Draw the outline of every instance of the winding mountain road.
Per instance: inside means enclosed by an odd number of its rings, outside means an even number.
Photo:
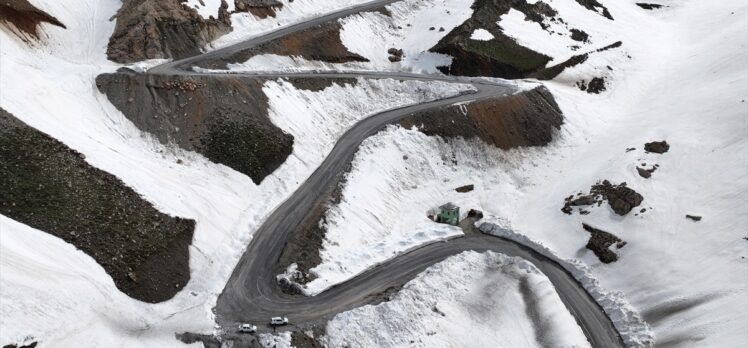
[[[525,259],[536,265],[553,283],[561,299],[578,323],[594,347],[624,347],[620,336],[609,318],[598,304],[566,270],[552,259],[516,242],[486,235],[472,234],[422,246],[393,258],[313,297],[286,295],[276,283],[276,264],[285,245],[307,216],[323,199],[334,186],[352,159],[360,143],[384,127],[413,113],[445,106],[460,102],[502,97],[514,93],[517,87],[488,79],[388,72],[226,73],[209,74],[272,77],[340,78],[345,77],[389,78],[404,80],[446,81],[456,83],[470,83],[476,92],[386,111],[361,120],[343,134],[320,166],[287,200],[277,207],[255,234],[218,299],[216,309],[217,322],[229,331],[241,322],[251,322],[263,327],[271,316],[285,315],[296,325],[325,322],[336,314],[376,301],[377,295],[390,288],[401,286],[431,265],[448,257],[467,250],[484,251],[490,250]],[[372,10],[397,0],[387,0],[372,2],[335,12],[224,48],[196,56],[163,64],[148,70],[147,75],[206,75],[192,70],[192,66],[201,61],[225,57],[262,43],[358,12]]]

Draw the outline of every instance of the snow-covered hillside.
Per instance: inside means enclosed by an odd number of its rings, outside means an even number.
[[[265,89],[271,104],[271,118],[297,139],[292,158],[260,185],[255,185],[249,178],[226,167],[209,162],[202,156],[159,143],[141,132],[97,91],[94,80],[98,74],[115,70],[119,66],[106,61],[106,45],[114,25],[109,20],[121,4],[117,1],[84,1],[73,3],[40,0],[33,3],[62,21],[68,29],[44,25],[45,40],[30,47],[5,31],[0,34],[0,106],[26,123],[50,135],[83,154],[89,164],[115,175],[163,212],[196,220],[197,224],[190,252],[191,282],[171,300],[155,305],[135,301],[118,291],[111,279],[95,261],[78,250],[47,234],[3,217],[0,221],[0,288],[5,289],[0,294],[0,342],[40,341],[40,347],[79,346],[80,342],[87,342],[93,346],[150,347],[175,345],[174,332],[187,331],[211,333],[214,325],[211,309],[241,253],[266,215],[301,183],[318,165],[339,135],[355,121],[377,111],[452,95],[470,88],[465,86],[388,80],[360,81],[354,86],[333,85],[319,92],[300,91],[287,82],[268,81]],[[39,282],[39,275],[49,281]]]
[[[748,9],[744,1],[667,3],[671,7],[655,12],[645,11],[631,3],[605,2],[619,26],[629,28],[621,33],[629,58],[618,53],[591,55],[589,61],[567,70],[548,85],[567,117],[558,140],[545,149],[520,149],[504,152],[456,139],[448,144],[413,131],[392,128],[369,139],[358,155],[351,177],[368,177],[365,185],[359,180],[349,181],[349,196],[331,214],[348,213],[335,221],[324,251],[331,270],[336,256],[344,263],[361,251],[339,252],[351,232],[379,228],[377,221],[361,228],[361,214],[376,216],[385,221],[399,220],[427,222],[425,209],[452,200],[466,208],[476,207],[508,221],[518,231],[543,244],[563,258],[579,259],[590,268],[604,290],[620,291],[650,325],[658,344],[739,347],[748,344],[745,333],[748,328],[748,244],[746,233],[748,222],[748,77]],[[645,197],[641,206],[624,217],[616,215],[605,205],[588,209],[589,215],[561,213],[565,197],[584,191],[602,179],[626,183]],[[619,261],[605,265],[585,246],[591,234],[581,228],[584,221],[622,238],[627,244],[617,251]],[[590,95],[576,88],[575,82],[604,74],[608,79],[609,91],[599,95]],[[391,232],[365,242],[373,246],[418,235],[418,228],[395,225]],[[644,143],[666,139],[671,149],[663,154],[644,152]],[[355,200],[356,194],[374,187],[387,199],[381,202]],[[474,192],[460,194],[444,187],[475,184]],[[649,180],[639,175],[636,166],[649,168],[659,165]],[[544,38],[529,36],[542,52]],[[439,158],[456,158],[457,165],[443,164]],[[686,218],[686,213],[704,217],[699,223]],[[367,175],[374,167],[385,176]]]
[[[495,253],[466,252],[447,259],[430,267],[415,279],[405,285],[389,302],[361,307],[335,316],[327,325],[327,335],[320,340],[331,347],[547,347],[590,347],[586,338],[559,298],[549,280],[529,262]]]

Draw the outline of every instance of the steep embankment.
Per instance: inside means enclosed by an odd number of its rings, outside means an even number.
[[[190,278],[188,246],[191,244],[195,221],[166,215],[160,212],[133,190],[117,178],[86,163],[84,156],[45,134],[23,123],[0,108],[0,177],[0,214],[65,240],[95,259],[107,272],[121,291],[137,299],[148,302],[160,302],[171,298],[186,285]]]
[[[249,176],[257,184],[281,165],[292,151],[293,137],[274,125],[268,117],[268,101],[262,89],[264,79],[235,77],[167,76],[152,76],[124,72],[112,74],[104,74],[97,77],[97,86],[121,112],[140,129],[154,135],[163,143],[171,142],[185,149],[196,151],[214,162],[223,164]]]

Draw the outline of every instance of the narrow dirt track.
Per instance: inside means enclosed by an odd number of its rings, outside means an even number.
[[[594,347],[624,347],[621,337],[604,311],[573,277],[550,257],[541,254],[513,241],[485,235],[469,235],[426,245],[393,258],[313,297],[291,296],[283,293],[276,283],[275,265],[286,243],[313,207],[320,203],[325,192],[338,183],[336,179],[351,161],[360,143],[384,127],[413,113],[461,102],[503,97],[517,91],[516,86],[487,79],[391,72],[320,72],[286,73],[269,72],[255,73],[195,73],[191,67],[201,61],[229,56],[262,43],[355,13],[375,9],[397,0],[385,0],[359,5],[278,30],[234,45],[197,56],[162,64],[147,71],[148,75],[237,75],[266,78],[281,77],[334,78],[347,77],[387,78],[403,80],[441,81],[472,84],[477,92],[386,111],[369,117],[357,123],[340,137],[331,152],[317,169],[290,197],[274,210],[255,234],[218,299],[215,311],[218,323],[226,329],[226,336],[232,336],[234,326],[244,322],[255,323],[263,329],[271,316],[286,315],[294,325],[325,322],[338,313],[373,302],[378,294],[389,288],[403,285],[429,266],[450,256],[467,250],[484,251],[491,250],[511,256],[519,256],[535,264],[552,282],[563,302],[574,317]]]

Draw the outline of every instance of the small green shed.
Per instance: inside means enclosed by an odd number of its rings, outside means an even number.
[[[436,221],[442,223],[454,225],[458,225],[460,217],[459,207],[450,202],[443,205],[439,207],[439,212],[438,212]]]

